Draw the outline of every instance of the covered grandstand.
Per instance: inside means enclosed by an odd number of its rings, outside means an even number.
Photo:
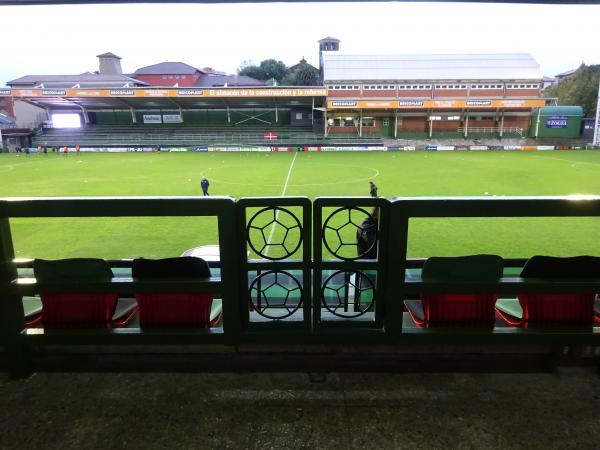
[[[306,146],[322,144],[324,131],[323,112],[326,100],[327,90],[320,87],[261,87],[257,88],[131,88],[109,89],[17,89],[6,90],[12,97],[22,99],[46,110],[49,114],[75,114],[79,116],[82,126],[78,128],[64,128],[43,127],[32,138],[33,146],[59,146],[148,148],[153,146],[198,147],[209,145],[237,146],[241,145],[260,146]],[[380,144],[381,140],[364,138],[364,143]]]
[[[543,76],[538,63],[530,54],[442,54],[366,55],[342,54],[335,50],[321,52],[324,83],[328,89],[327,114],[327,135],[340,135],[377,136],[397,138],[466,137],[470,136],[521,137],[527,133],[532,109],[545,106],[547,101],[541,94]]]

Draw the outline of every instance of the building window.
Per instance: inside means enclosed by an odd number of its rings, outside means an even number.
[[[432,87],[432,85],[414,85],[400,84],[399,86],[398,84],[398,89],[405,90],[430,90]],[[393,89],[395,89],[395,86],[389,86]]]
[[[334,117],[336,118],[332,118],[328,119],[328,124],[329,126],[338,127],[346,127],[350,128],[350,127],[354,128],[356,127],[355,118],[353,117]]]
[[[364,86],[365,91],[366,90],[391,90],[395,89],[395,86],[393,85],[368,85]]]
[[[436,89],[444,89],[453,90],[466,89],[467,86],[465,85],[455,84],[451,84],[449,85],[436,85]]]
[[[362,126],[365,127],[374,127],[375,125],[375,118],[373,117],[363,117],[362,120]]]

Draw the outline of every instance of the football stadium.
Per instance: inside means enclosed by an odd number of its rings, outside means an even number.
[[[340,40],[330,37],[319,40],[319,84],[310,86],[252,85],[248,77],[227,77],[209,68],[198,69],[183,63],[158,63],[124,75],[117,54],[99,54],[99,71],[77,75],[28,75],[12,80],[0,91],[5,105],[27,113],[35,126],[2,130],[7,152],[0,155],[0,227],[8,372],[17,377],[43,367],[47,348],[79,346],[107,346],[138,346],[136,355],[165,344],[227,347],[251,344],[329,345],[342,343],[392,346],[393,351],[425,345],[451,345],[458,355],[473,352],[472,342],[490,345],[474,352],[496,355],[516,344],[542,358],[557,358],[557,347],[570,356],[597,363],[600,315],[600,244],[598,238],[600,152],[583,132],[585,120],[581,105],[560,106],[542,94],[543,78],[539,65],[530,54],[356,55],[339,52]],[[106,360],[91,358],[99,367]]]
[[[0,0],[5,55],[16,54],[33,68],[0,85],[0,419],[0,448],[201,449],[597,448],[600,389],[600,99],[597,88],[600,66],[582,66],[548,79],[531,49],[583,46],[589,19],[560,6],[546,17],[534,5],[520,5],[506,22],[476,4],[410,2],[411,9],[400,8],[402,2],[364,2],[362,9],[351,3],[309,3],[309,16],[273,1],[265,11],[255,2],[213,2],[120,5],[98,0]],[[277,77],[260,75],[245,60],[236,74],[179,61],[182,48],[216,59],[236,47],[241,61],[266,29],[271,33],[262,44],[274,54],[319,27],[358,36],[374,52],[352,49],[336,37],[311,35],[318,68],[303,58]],[[141,53],[150,49],[157,60],[121,66],[121,54],[114,37]],[[83,67],[66,76],[81,47],[87,52],[100,40],[95,69]],[[412,48],[453,49],[445,53],[410,52]],[[35,55],[27,52],[29,35],[36,45]],[[500,52],[518,41],[518,52]],[[376,53],[376,48],[391,48],[398,53]],[[11,7],[29,8],[15,16]],[[45,66],[50,74],[31,74]],[[435,42],[419,48],[430,36]]]

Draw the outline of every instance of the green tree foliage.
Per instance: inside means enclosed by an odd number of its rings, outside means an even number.
[[[277,61],[273,59],[269,59],[261,62],[259,67],[264,71],[265,80],[268,79],[273,78],[278,81],[278,82],[282,80],[286,73],[287,69],[286,65],[281,61]]]
[[[262,77],[263,76],[263,72],[259,66],[253,65],[249,64],[251,65],[242,65],[238,70],[238,74],[247,76],[264,81]]]
[[[558,98],[558,105],[578,105],[582,107],[584,112],[584,117],[595,117],[598,94],[598,89],[600,78],[600,65],[593,65],[587,66],[583,63],[577,70],[574,75],[551,87],[546,90],[544,96],[552,98]]]
[[[287,69],[286,65],[282,61],[278,61],[274,59],[268,59],[261,62],[260,65],[254,65],[247,61],[244,61],[238,70],[238,74],[248,76],[262,81],[266,81],[272,78],[280,82],[285,76]]]

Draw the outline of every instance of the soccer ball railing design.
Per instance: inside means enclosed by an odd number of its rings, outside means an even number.
[[[339,259],[346,261],[353,261],[364,258],[376,248],[378,240],[378,232],[377,221],[371,213],[360,207],[355,206],[347,207],[339,207],[327,217],[322,227],[323,244],[332,255]],[[375,294],[375,284],[369,275],[359,270],[349,271],[340,270],[329,276],[323,283],[321,289],[321,302],[323,307],[333,315],[344,318],[355,318],[374,310]],[[360,249],[357,241],[365,238],[367,233],[370,233],[370,241],[366,248]],[[346,241],[344,235],[349,228],[355,231],[351,236],[356,240]],[[337,216],[347,214],[347,217],[341,225],[334,225]],[[348,256],[343,254],[344,250],[348,251],[351,247],[357,249],[356,256]],[[361,215],[361,221],[357,220],[356,215]],[[343,277],[343,282],[339,281],[339,277]]]
[[[323,284],[321,291],[322,305],[333,315],[344,318],[356,318],[372,310],[374,305],[374,284],[368,275],[361,271],[337,271],[327,278]],[[343,275],[343,281],[341,284],[335,279]],[[367,297],[369,301],[363,302],[364,297]],[[333,297],[333,302],[328,300],[328,292],[329,298]]]
[[[323,245],[336,259],[350,262],[362,259],[376,259],[378,240],[378,223],[376,210],[369,211],[360,206],[343,206],[337,208],[326,217],[321,228]],[[298,251],[303,241],[303,227],[299,218],[286,207],[272,205],[262,207],[248,219],[246,226],[246,240],[249,247],[259,257],[272,261],[288,259]],[[359,317],[375,310],[376,276],[357,269],[345,269],[336,271],[320,284],[320,292],[315,292],[320,309],[340,318],[350,319]],[[248,297],[251,311],[267,319],[278,320],[289,318],[302,307],[304,279],[300,276],[295,276],[282,268],[269,267],[265,273],[258,270],[248,289]],[[276,227],[280,227],[277,238],[272,239]],[[273,249],[283,250],[275,255],[270,254]],[[357,241],[362,241],[363,246],[359,246]]]
[[[294,314],[302,305],[302,286],[299,280],[287,271],[269,271],[261,274],[254,279],[248,290],[251,304],[256,313],[266,318],[277,320],[284,319]],[[295,287],[288,287],[291,285]]]
[[[357,241],[346,242],[342,235],[344,229],[353,228],[356,230],[355,236],[364,235],[367,230],[362,224],[365,220],[359,223],[351,216],[353,212],[359,213],[371,221],[375,220],[372,214],[360,207],[341,207],[334,211],[328,216],[323,225],[323,243],[329,252],[337,258],[348,261],[351,261],[359,259],[371,251],[377,243],[377,229],[375,229],[375,235],[373,241],[368,249],[354,257],[348,257],[341,254],[340,251],[351,246],[356,247]],[[337,227],[331,224],[335,216],[347,211],[348,216],[347,220],[341,225]],[[334,235],[337,236],[337,242],[330,242],[327,236],[326,230],[332,230]]]
[[[247,241],[252,250],[258,255],[263,258],[271,260],[280,260],[288,258],[294,254],[300,247],[302,243],[302,226],[299,219],[291,212],[285,208],[277,207],[265,207],[254,214],[248,222],[246,229]],[[282,227],[285,231],[284,235],[280,242],[269,242],[269,237],[266,236],[265,231],[277,226]],[[267,252],[271,247],[281,247],[286,253],[281,256],[269,256]],[[273,217],[265,224],[260,226],[254,224],[259,221],[260,216],[272,212]],[[296,242],[286,242],[290,234],[290,231],[298,228],[299,236]],[[290,226],[285,224],[279,217],[280,212],[281,213],[292,218],[294,225]],[[251,230],[258,230],[261,238],[259,243],[253,242],[251,235]]]

